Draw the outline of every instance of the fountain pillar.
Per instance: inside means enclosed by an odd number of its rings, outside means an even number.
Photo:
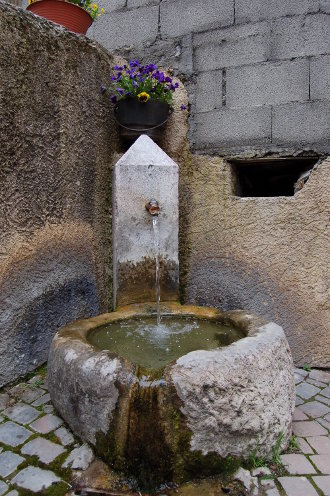
[[[178,301],[179,268],[178,255],[178,165],[157,145],[147,135],[142,135],[129,149],[115,165],[113,180],[113,235],[114,257],[114,306],[119,307],[127,304],[151,301],[156,301],[155,282],[155,259],[154,236],[152,220],[145,206],[151,198],[156,198],[160,207],[158,219],[159,227],[160,294],[163,301]]]

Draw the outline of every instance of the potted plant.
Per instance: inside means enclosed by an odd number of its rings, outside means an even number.
[[[71,31],[76,33],[85,35],[88,29],[94,20],[104,12],[104,8],[100,9],[95,2],[94,4],[91,0],[29,0],[29,4],[27,8],[30,12],[45,18],[51,21],[59,24]]]
[[[178,87],[180,83],[174,83],[171,77],[159,70],[155,64],[142,65],[138,60],[129,61],[128,65],[118,66],[114,66],[115,73],[112,77],[111,94],[110,98],[111,102],[115,104],[115,114],[116,120],[119,126],[121,136],[126,139],[133,140],[142,134],[147,134],[156,141],[159,140],[166,125],[169,116],[172,110],[173,98],[173,94]],[[100,89],[103,92],[109,91],[103,84]],[[187,108],[182,104],[181,109]]]

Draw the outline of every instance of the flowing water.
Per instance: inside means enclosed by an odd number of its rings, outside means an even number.
[[[158,216],[154,215],[152,218],[153,222],[154,240],[155,251],[156,273],[155,283],[156,293],[157,316],[157,325],[160,325],[161,321],[160,304],[160,275],[159,252],[159,235]]]
[[[114,322],[91,331],[88,336],[88,340],[98,348],[110,350],[140,366],[153,370],[162,369],[170,362],[192,351],[199,350],[208,350],[227,345],[243,337],[242,333],[231,326],[226,326],[218,322],[199,319],[192,317],[168,316],[162,315],[162,324],[158,324],[156,317],[143,317]]]

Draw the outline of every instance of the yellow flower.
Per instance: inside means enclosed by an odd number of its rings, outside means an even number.
[[[150,95],[149,94],[145,92],[141,92],[141,93],[137,95],[139,102],[142,102],[146,103],[150,97]]]
[[[102,8],[101,11],[102,15],[104,12],[104,8]]]
[[[93,9],[96,10],[98,9],[96,8],[98,8],[96,4],[94,3],[92,6]]]

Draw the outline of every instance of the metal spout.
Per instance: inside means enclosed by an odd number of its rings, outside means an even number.
[[[149,214],[153,216],[158,216],[160,211],[160,209],[159,204],[157,200],[152,198],[146,203],[145,207]]]

